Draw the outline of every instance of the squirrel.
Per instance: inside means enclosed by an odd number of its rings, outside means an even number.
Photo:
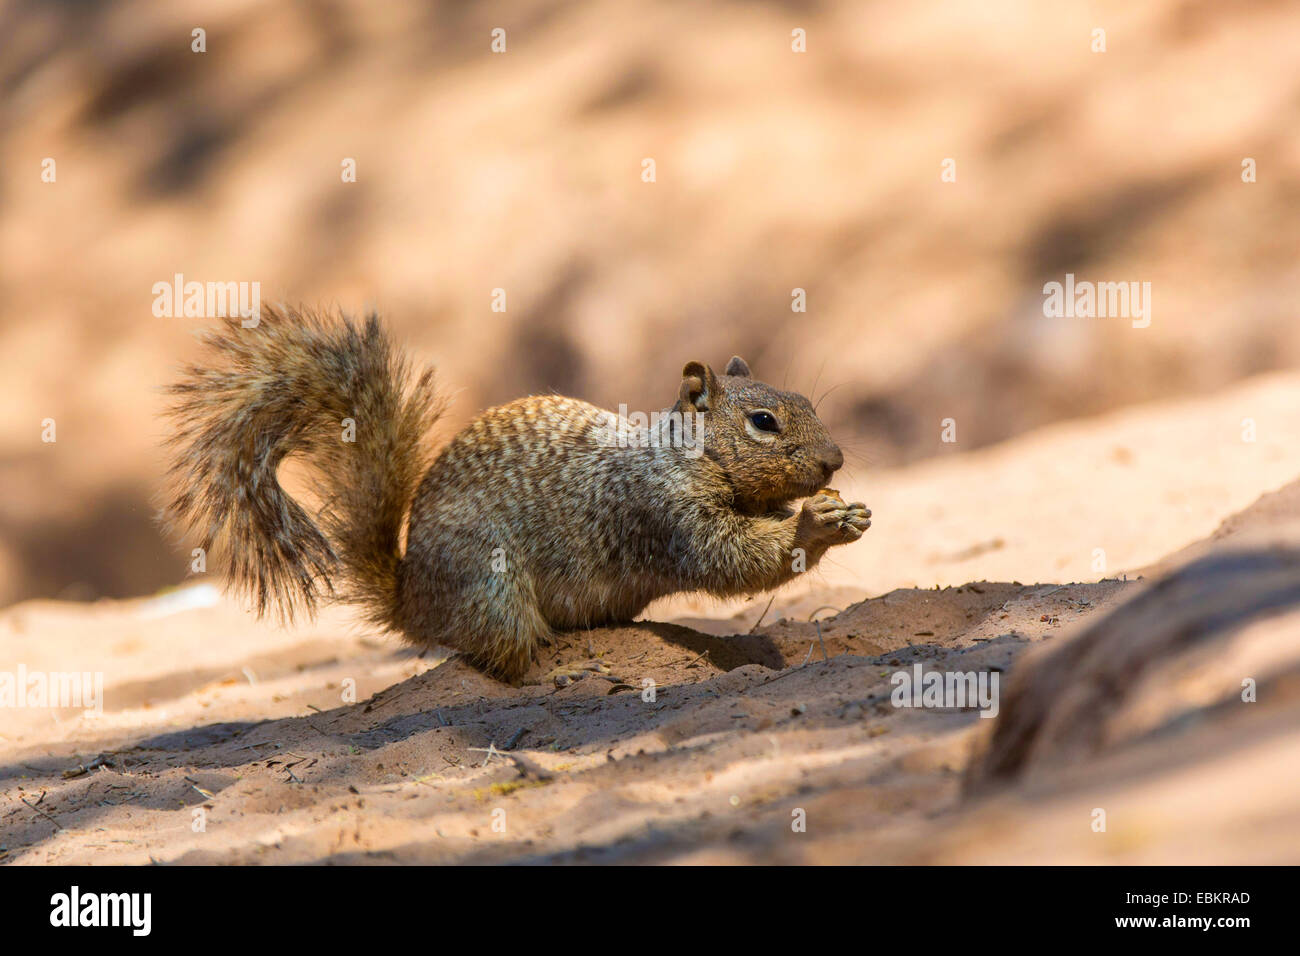
[[[771,590],[815,565],[829,548],[857,540],[870,525],[871,511],[824,487],[844,458],[806,396],[760,383],[737,355],[720,375],[698,360],[685,365],[675,404],[645,425],[582,401],[557,395],[527,396],[481,413],[434,455],[427,435],[448,406],[429,367],[415,369],[372,311],[360,323],[343,314],[267,305],[252,328],[235,316],[205,334],[212,361],[184,367],[167,413],[175,425],[163,520],[222,553],[227,587],[252,601],[260,618],[273,609],[285,624],[329,599],[358,604],[368,622],[399,633],[414,644],[455,647],[476,667],[501,680],[519,681],[539,646],[561,630],[630,621],[656,598],[679,592],[704,592],[721,597]],[[277,469],[289,455],[301,455],[314,469],[324,503],[313,518],[280,487]]]

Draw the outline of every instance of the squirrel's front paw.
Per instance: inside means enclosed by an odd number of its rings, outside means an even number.
[[[824,489],[803,502],[801,516],[802,531],[811,539],[829,545],[847,543],[857,540],[870,525],[871,511],[862,503],[845,503],[835,489]]]

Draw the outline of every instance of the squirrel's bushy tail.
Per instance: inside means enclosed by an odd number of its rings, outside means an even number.
[[[244,328],[236,316],[205,337],[211,350],[206,364],[188,366],[181,381],[167,389],[176,399],[169,412],[178,429],[168,443],[174,452],[164,518],[222,561],[230,588],[254,600],[259,616],[270,610],[289,621],[299,609],[313,615],[322,599],[334,597],[361,605],[371,622],[400,630],[395,614],[401,528],[418,483],[430,461],[426,435],[446,406],[435,389],[432,367],[414,374],[405,358],[393,348],[376,314],[359,324],[346,317],[267,306],[256,327]],[[282,490],[276,472],[286,457],[299,454],[314,467],[325,504],[314,519]]]

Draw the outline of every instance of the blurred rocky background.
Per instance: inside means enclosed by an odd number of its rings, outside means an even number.
[[[1061,6],[1017,0],[978,2],[359,2],[8,0],[0,3],[0,337],[5,397],[0,442],[0,605],[39,595],[86,599],[150,592],[185,577],[189,556],[157,533],[153,502],[162,466],[159,387],[197,350],[193,335],[207,320],[154,317],[152,285],[180,273],[194,281],[259,281],[263,298],[381,311],[416,355],[434,361],[456,396],[451,425],[491,403],[546,389],[640,410],[670,403],[684,362],[744,355],[762,378],[814,393],[860,479],[876,468],[985,447],[1046,424],[1152,400],[1200,395],[1300,360],[1300,56],[1300,7],[1285,2],[1182,0]],[[1126,319],[1044,318],[1042,286],[1071,272],[1081,280],[1152,283],[1151,327],[1135,330]],[[940,442],[941,419],[958,421],[958,443]],[[57,421],[57,443],[41,442],[43,419]],[[792,30],[806,30],[807,53],[792,53]],[[492,29],[505,29],[506,53],[491,52]],[[793,289],[806,290],[807,312],[791,312]],[[206,53],[191,52],[194,29],[206,30]],[[341,163],[356,160],[357,182],[342,182]],[[507,311],[492,311],[493,289],[506,290]],[[42,181],[44,159],[56,160],[56,182]],[[1242,182],[1245,159],[1256,161],[1257,182]],[[655,160],[656,182],[642,181],[643,159]],[[1093,52],[1095,28],[1105,29],[1106,52]]]

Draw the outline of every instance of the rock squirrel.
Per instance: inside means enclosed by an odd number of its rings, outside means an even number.
[[[222,556],[228,586],[286,621],[330,598],[359,604],[370,622],[399,632],[412,642],[456,647],[476,666],[502,679],[519,680],[538,646],[556,630],[630,621],[657,597],[694,590],[724,597],[774,588],[816,564],[829,547],[857,540],[870,525],[870,511],[823,487],[844,459],[806,397],[755,381],[743,359],[734,356],[721,376],[700,361],[686,364],[675,404],[644,422],[555,394],[522,398],[482,413],[433,456],[427,434],[445,408],[430,367],[415,371],[373,313],[363,321],[301,309],[265,307],[255,328],[231,318],[206,335],[212,361],[185,368],[169,412],[176,426],[164,518]],[[302,455],[314,468],[324,504],[314,518],[286,494],[277,480],[278,467],[290,455]]]

